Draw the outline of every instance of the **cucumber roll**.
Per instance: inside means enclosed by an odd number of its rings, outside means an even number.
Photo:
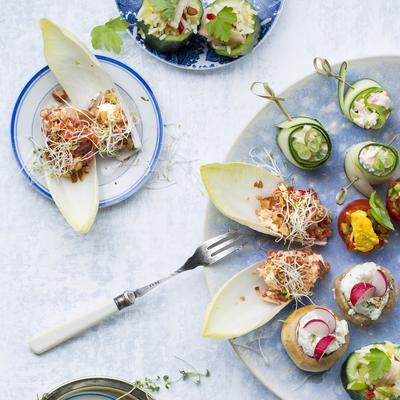
[[[202,25],[200,30],[200,34],[207,38],[210,46],[217,54],[233,58],[245,55],[251,51],[258,42],[261,28],[260,21],[253,6],[244,0],[217,0],[206,8],[202,21]]]
[[[328,61],[317,57],[314,60],[314,66],[317,72],[323,75],[336,78],[338,81],[338,100],[342,113],[352,122],[358,126],[365,129],[378,129],[384,126],[392,110],[392,102],[388,91],[377,82],[371,79],[361,79],[351,84],[346,81],[347,63],[343,62],[340,68],[339,75],[334,74]],[[345,88],[346,84],[348,88],[346,92]]]
[[[200,0],[173,0],[166,2],[163,0],[144,0],[137,16],[137,20],[138,32],[148,46],[162,53],[174,53],[187,44],[192,35],[198,33],[198,27],[201,21],[203,13],[203,8]]]
[[[359,191],[366,196],[369,197],[374,190],[372,186],[390,180],[396,172],[399,162],[399,156],[397,150],[390,146],[369,141],[352,145],[346,154],[345,161],[345,171],[348,178]]]
[[[276,137],[277,144],[287,159],[294,165],[303,169],[314,169],[319,167],[325,163],[329,158],[332,150],[332,144],[329,135],[323,126],[318,120],[304,116],[291,117],[281,103],[285,99],[282,97],[277,97],[271,87],[265,82],[254,82],[251,87],[251,91],[257,96],[273,101],[286,118],[286,120],[276,125],[279,130]],[[265,93],[258,93],[254,88],[261,84]]]
[[[307,169],[313,169],[319,167],[327,161],[330,155],[332,147],[330,137],[319,121],[308,117],[296,117],[276,125],[279,129],[276,140],[278,145],[283,153],[290,162],[300,168]]]

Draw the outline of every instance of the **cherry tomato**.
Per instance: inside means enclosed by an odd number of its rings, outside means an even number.
[[[359,199],[353,201],[346,205],[339,215],[338,220],[338,230],[340,235],[346,246],[349,251],[355,251],[354,243],[352,237],[350,229],[351,225],[351,219],[350,221],[351,214],[359,210],[367,212],[371,209],[367,199]],[[384,237],[380,237],[380,233],[376,232],[378,234],[380,241],[379,245],[375,246],[375,249],[384,245]],[[348,232],[343,232],[342,228],[342,224],[347,225]]]
[[[386,203],[386,207],[391,218],[395,221],[399,223],[400,223],[400,195],[399,191],[395,189],[395,186],[400,183],[400,178],[397,179],[389,182],[389,187],[387,193]]]

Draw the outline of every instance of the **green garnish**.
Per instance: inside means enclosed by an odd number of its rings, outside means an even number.
[[[148,0],[152,8],[155,12],[160,14],[161,18],[166,21],[170,21],[174,19],[177,5],[178,5],[179,1],[180,0]]]
[[[136,379],[132,384],[132,389],[128,392],[119,397],[117,400],[123,399],[128,395],[134,392],[135,389],[140,389],[145,392],[148,399],[148,392],[152,393],[159,392],[163,388],[167,389],[167,390],[171,388],[171,386],[181,381],[190,380],[197,385],[201,385],[201,379],[205,377],[209,377],[210,373],[208,369],[205,370],[205,372],[200,372],[194,367],[186,361],[182,359],[177,357],[180,360],[185,363],[193,369],[188,371],[184,369],[179,370],[179,376],[175,380],[171,379],[169,375],[158,376],[154,377],[146,377],[143,379]],[[40,399],[38,395],[36,400],[46,400],[50,397],[48,394],[44,394]]]
[[[94,49],[99,49],[104,48],[108,51],[113,51],[118,54],[121,52],[122,46],[122,39],[118,32],[123,32],[128,28],[130,24],[125,20],[121,17],[117,17],[108,21],[103,25],[99,25],[93,28],[91,32],[91,39],[92,45]]]
[[[389,230],[394,231],[395,229],[392,223],[384,203],[380,196],[375,191],[371,195],[369,200],[369,204],[371,208],[371,212],[372,216],[375,220],[378,223],[384,227]]]
[[[368,368],[369,380],[373,382],[383,377],[388,370],[389,370],[391,365],[391,361],[389,357],[385,352],[381,350],[376,348],[372,348],[364,357],[367,362],[368,360]]]
[[[205,24],[208,34],[224,42],[228,42],[230,40],[232,29],[232,25],[237,22],[237,17],[233,10],[233,8],[225,6],[216,16],[216,17]]]

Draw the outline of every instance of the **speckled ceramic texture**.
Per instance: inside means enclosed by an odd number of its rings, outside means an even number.
[[[336,228],[338,215],[342,207],[335,205],[335,194],[346,182],[343,164],[345,152],[352,144],[367,140],[374,140],[386,143],[398,132],[399,123],[400,89],[400,57],[385,57],[359,60],[349,63],[347,80],[351,82],[364,77],[369,77],[379,82],[390,91],[395,109],[384,128],[377,131],[367,131],[357,127],[343,117],[337,103],[337,81],[314,74],[297,83],[282,94],[286,99],[285,106],[291,115],[304,115],[316,118],[324,125],[331,137],[333,144],[333,150],[330,158],[324,166],[314,171],[305,171],[287,164],[275,142],[276,129],[274,125],[284,119],[273,104],[267,104],[243,131],[227,155],[226,161],[240,161],[251,162],[247,152],[256,145],[265,146],[273,152],[286,177],[291,173],[297,187],[302,188],[314,187],[323,203],[331,209],[333,220],[334,233],[326,247],[315,247],[314,250],[321,253],[331,264],[331,270],[326,279],[317,285],[313,299],[316,304],[324,305],[338,311],[332,292],[334,280],[345,268],[362,262],[373,261],[392,270],[396,278],[400,278],[399,270],[400,258],[399,248],[400,240],[398,231],[391,235],[389,244],[381,251],[366,255],[348,252],[340,238]],[[336,400],[348,398],[340,382],[340,368],[345,358],[341,360],[327,373],[311,375],[296,368],[287,355],[280,341],[280,333],[283,320],[293,311],[294,307],[290,306],[266,325],[258,330],[236,340],[238,343],[249,344],[256,348],[257,342],[251,344],[252,340],[262,336],[262,348],[270,364],[265,364],[262,358],[255,353],[234,345],[235,349],[244,362],[260,380],[279,397],[286,399],[306,400],[317,394],[325,400]],[[265,258],[265,250],[272,248],[284,248],[284,244],[276,244],[273,239],[255,232],[245,251],[227,260],[214,269],[205,269],[210,290],[213,294],[226,280],[245,267]],[[366,328],[357,327],[350,324],[350,343],[348,353],[357,348],[375,341],[388,340],[400,343],[400,310],[398,306],[385,318],[374,326]],[[237,225],[224,217],[211,205],[206,220],[206,235],[210,237]],[[348,201],[363,197],[351,188]],[[377,190],[384,194],[384,185]]]
[[[134,28],[136,25],[136,15],[142,5],[142,0],[116,0],[116,3],[122,17],[131,23],[130,31],[136,41],[141,47],[154,56],[171,65],[182,68],[197,70],[207,70],[221,67],[236,61],[244,57],[232,58],[219,55],[207,45],[206,40],[198,35],[194,35],[187,45],[177,52],[172,54],[164,54],[157,51],[146,45],[140,35],[137,35]],[[283,6],[284,0],[248,0],[254,6],[261,22],[261,30],[259,39],[256,47],[264,40],[272,29],[276,22]],[[204,8],[213,1],[208,0],[202,0]]]

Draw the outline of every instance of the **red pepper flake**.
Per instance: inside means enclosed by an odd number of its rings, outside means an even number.
[[[216,17],[216,15],[212,13],[209,13],[205,16],[207,16],[207,19],[212,20],[214,20]]]
[[[181,21],[178,26],[178,30],[180,34],[182,34],[185,28],[184,27],[183,23]]]

